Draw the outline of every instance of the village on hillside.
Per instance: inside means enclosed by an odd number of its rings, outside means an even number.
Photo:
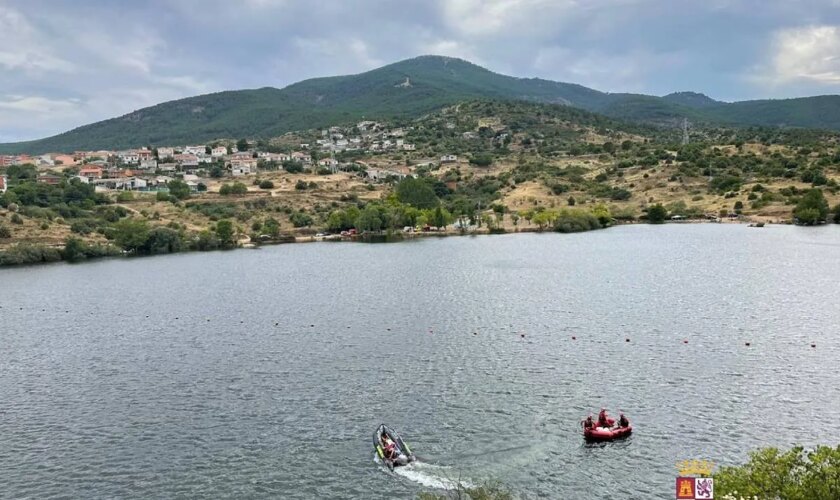
[[[97,191],[167,191],[169,182],[178,179],[184,181],[193,192],[206,191],[215,179],[244,177],[284,167],[291,172],[309,169],[317,171],[322,175],[342,171],[353,171],[372,181],[403,178],[414,174],[412,167],[391,162],[341,162],[335,158],[338,153],[357,152],[366,156],[403,151],[415,151],[415,145],[404,141],[406,130],[402,128],[388,128],[375,121],[363,121],[350,128],[334,127],[324,130],[313,141],[278,147],[260,148],[256,141],[217,141],[211,144],[181,145],[122,150],[77,151],[71,153],[54,153],[38,155],[0,155],[0,168],[16,165],[35,165],[39,171],[37,183],[56,184],[69,177],[94,186]],[[450,154],[415,162],[413,166],[430,166],[436,163],[455,163],[458,156]],[[0,179],[0,192],[4,192],[7,182]]]

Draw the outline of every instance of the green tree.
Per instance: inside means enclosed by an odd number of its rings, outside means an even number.
[[[139,250],[142,253],[152,255],[172,253],[176,253],[182,251],[183,247],[183,242],[179,232],[167,227],[157,227],[149,231],[147,239]]]
[[[86,258],[85,243],[80,238],[72,237],[68,237],[65,241],[65,246],[62,255],[63,259],[70,262],[74,262]]]
[[[834,223],[840,224],[840,204],[836,205],[838,206],[835,206],[833,211],[834,215],[833,219]]]
[[[793,214],[797,224],[808,225],[813,225],[826,220],[828,215],[828,203],[820,189],[811,189],[801,198],[794,209]]]
[[[142,249],[148,238],[150,230],[149,224],[144,219],[127,218],[116,222],[113,226],[113,236],[115,243],[127,251],[135,253]]]
[[[224,219],[217,222],[215,231],[221,247],[226,248],[233,247],[236,243],[235,236],[235,232],[233,224],[230,220]]]
[[[807,451],[800,446],[784,452],[774,448],[766,448],[751,452],[749,461],[744,465],[721,468],[714,476],[716,495],[720,497],[732,496],[736,498],[749,498],[799,500],[834,500],[840,498],[840,447],[819,446],[813,450]]]
[[[247,151],[249,148],[249,144],[247,139],[243,138],[239,140],[238,140],[236,144],[237,150],[241,152]]]
[[[439,201],[434,190],[424,179],[408,177],[399,182],[396,188],[397,197],[400,202],[408,204],[420,209],[429,209],[438,205]]]
[[[372,205],[367,205],[361,212],[355,222],[355,227],[359,232],[374,231],[378,231],[382,229],[383,222],[378,209]]]
[[[490,166],[493,162],[493,156],[487,153],[480,153],[470,156],[469,162],[474,165],[481,167],[485,167]]]
[[[447,210],[440,206],[437,206],[434,211],[432,215],[431,220],[429,221],[432,226],[439,228],[444,228],[450,224],[454,220],[451,214]]]
[[[275,238],[279,236],[281,228],[279,221],[273,218],[268,218],[263,222],[262,227],[262,232],[268,235],[273,238]]]
[[[1,224],[0,225],[0,239],[6,239],[11,238],[12,234],[11,230],[6,226]]]
[[[304,227],[308,227],[312,225],[313,221],[312,217],[304,212],[300,211],[296,211],[290,215],[290,220],[295,228]]]
[[[272,189],[275,187],[273,182],[269,180],[261,180],[259,184],[259,188],[262,189]]]
[[[169,190],[169,194],[179,200],[184,200],[189,198],[191,191],[189,185],[185,182],[181,180],[176,179],[166,183]]]
[[[667,209],[663,205],[658,203],[650,207],[647,212],[647,217],[649,222],[655,224],[663,223],[667,216]]]

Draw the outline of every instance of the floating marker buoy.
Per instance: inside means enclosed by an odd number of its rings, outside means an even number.
[[[520,336],[521,338],[525,338],[525,334],[523,333],[521,333]]]
[[[312,324],[311,323],[310,327],[314,327],[316,325]]]
[[[576,336],[572,336],[571,338],[572,340],[576,340]]]
[[[811,345],[812,348],[815,348],[816,346],[815,342],[814,344],[813,342]]]
[[[178,317],[173,318],[176,320],[177,320],[180,318]]]
[[[688,342],[687,338],[686,340],[685,338],[683,341],[684,344],[687,344]]]
[[[476,336],[477,336],[478,333],[477,332],[473,332],[473,335]]]
[[[745,346],[749,346],[752,344],[749,342],[745,342]]]
[[[390,328],[386,328],[387,331],[391,331],[391,329]]]
[[[627,338],[626,337],[625,342],[630,342],[630,340],[631,339]]]

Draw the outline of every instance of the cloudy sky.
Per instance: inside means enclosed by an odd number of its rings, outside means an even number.
[[[39,138],[164,101],[220,90],[286,85],[310,77],[355,73],[421,54],[457,56],[502,73],[580,83],[603,91],[630,91],[661,95],[678,90],[694,90],[725,100],[840,93],[840,0],[238,0],[0,0],[0,142]]]

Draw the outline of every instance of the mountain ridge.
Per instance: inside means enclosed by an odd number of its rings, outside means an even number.
[[[677,92],[660,97],[641,94],[603,92],[577,84],[536,78],[525,78],[499,74],[460,58],[426,55],[389,64],[363,73],[313,78],[291,84],[281,89],[273,87],[223,91],[160,103],[117,117],[85,125],[51,137],[31,141],[0,144],[0,153],[40,153],[89,149],[111,149],[204,142],[222,138],[269,137],[292,131],[341,124],[364,118],[383,118],[410,119],[460,101],[478,98],[526,101],[568,105],[623,120],[674,126],[685,118],[695,123],[718,125],[820,128],[840,130],[840,96],[834,95],[772,100],[762,99],[729,103],[717,101],[697,92]]]

